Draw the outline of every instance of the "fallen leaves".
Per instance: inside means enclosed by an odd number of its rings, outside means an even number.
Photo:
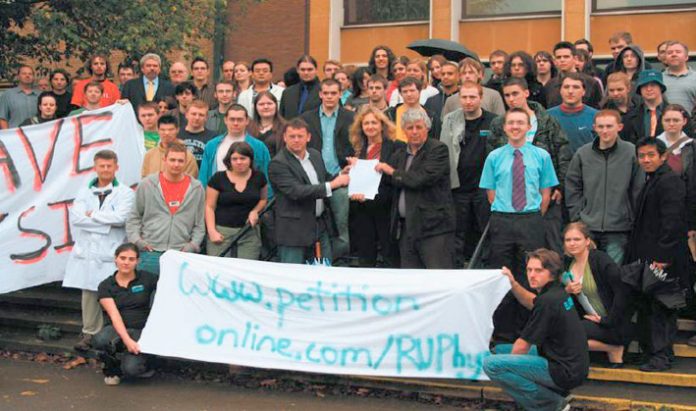
[[[26,379],[22,379],[22,381],[35,383],[38,384],[46,384],[51,381],[47,379],[32,379],[24,378]]]
[[[79,356],[74,359],[66,363],[63,367],[63,369],[68,370],[75,368],[79,366],[87,363],[87,360],[83,357]]]

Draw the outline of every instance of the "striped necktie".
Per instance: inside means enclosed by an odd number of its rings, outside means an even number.
[[[515,149],[514,153],[513,170],[512,202],[513,208],[518,212],[523,210],[527,203],[526,197],[525,176],[525,168],[523,160],[523,155],[519,149]]]

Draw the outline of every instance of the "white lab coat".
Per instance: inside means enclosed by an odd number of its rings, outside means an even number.
[[[75,242],[67,264],[62,287],[70,287],[86,290],[97,291],[99,283],[116,271],[114,253],[116,248],[126,241],[125,224],[127,217],[134,205],[135,197],[133,190],[126,186],[119,184],[115,186],[103,188],[113,190],[106,197],[100,208],[99,199],[95,193],[98,189],[92,186],[81,189],[70,210],[70,217],[73,237]],[[87,211],[92,211],[91,218],[86,215]]]

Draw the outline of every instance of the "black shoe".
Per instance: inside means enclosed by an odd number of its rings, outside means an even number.
[[[668,370],[672,367],[668,360],[663,359],[655,357],[652,357],[649,361],[643,364],[639,367],[640,371],[647,372],[659,372]]]
[[[89,334],[81,334],[81,338],[79,342],[75,344],[73,348],[78,351],[88,351],[92,348],[91,341],[93,336]]]

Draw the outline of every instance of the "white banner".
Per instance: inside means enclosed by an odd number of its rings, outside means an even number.
[[[144,353],[237,365],[325,373],[430,378],[487,379],[482,369],[483,360],[489,353],[489,341],[493,330],[492,315],[499,302],[510,288],[508,280],[497,270],[420,270],[364,269],[284,264],[213,257],[169,251],[160,258],[161,274],[153,307],[139,343]]]
[[[0,293],[7,292],[62,279],[68,255],[73,245],[68,211],[77,193],[95,177],[93,170],[93,156],[98,150],[111,149],[118,154],[120,167],[116,178],[122,183],[130,186],[139,183],[142,160],[144,153],[143,134],[138,126],[131,104],[116,105],[41,124],[0,131],[0,263]]]

